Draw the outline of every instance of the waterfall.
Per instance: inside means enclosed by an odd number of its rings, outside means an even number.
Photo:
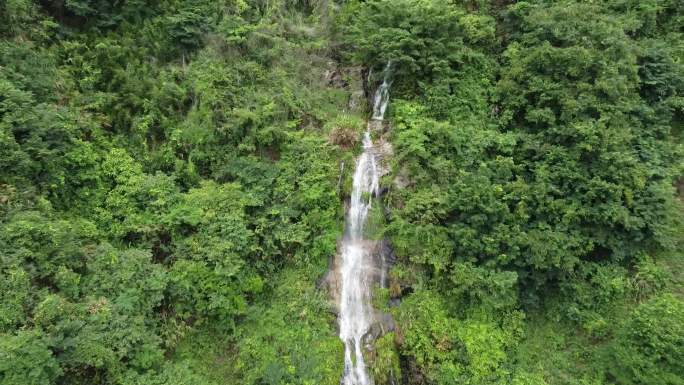
[[[373,109],[372,120],[383,120],[386,109],[389,102],[389,91],[390,83],[389,78],[391,67],[391,61],[388,61],[384,71],[384,75],[382,83],[376,91],[373,101]]]
[[[340,327],[340,338],[345,345],[343,385],[368,385],[373,382],[368,375],[362,353],[364,343],[373,321],[373,310],[371,304],[371,289],[375,280],[373,272],[377,270],[372,261],[371,254],[374,242],[364,239],[364,228],[371,205],[373,197],[378,195],[379,185],[379,171],[371,137],[371,130],[373,126],[369,121],[363,140],[363,151],[356,163],[349,209],[346,220],[346,231],[341,248],[341,284],[339,321]],[[391,64],[388,62],[384,72],[384,80],[375,92],[371,120],[382,121],[389,101],[389,76]]]

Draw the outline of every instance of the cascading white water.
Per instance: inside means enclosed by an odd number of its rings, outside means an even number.
[[[339,321],[340,325],[340,337],[345,346],[343,385],[367,385],[373,383],[368,375],[362,353],[362,345],[373,321],[373,310],[371,304],[371,292],[374,267],[371,260],[371,246],[374,242],[364,239],[364,228],[371,205],[373,197],[378,195],[379,183],[379,174],[370,133],[372,125],[370,121],[363,138],[363,152],[357,161],[349,209],[347,216],[347,229],[342,244],[341,284]],[[382,83],[374,95],[372,120],[382,121],[389,101],[389,71],[392,64],[388,63]]]
[[[373,109],[372,120],[383,120],[386,109],[389,102],[389,89],[390,85],[389,78],[391,67],[391,61],[388,61],[384,71],[384,75],[383,82],[376,91],[373,102]]]

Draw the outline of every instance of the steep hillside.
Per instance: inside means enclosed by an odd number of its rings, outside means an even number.
[[[372,97],[386,68],[391,68],[390,99],[384,125],[371,139],[389,144],[377,195],[361,194],[363,200],[374,200],[365,235],[391,247],[387,286],[372,288],[374,308],[392,318],[362,354],[374,384],[684,385],[684,232],[681,188],[684,174],[684,3],[676,0],[531,1],[365,0],[212,0],[58,1],[0,0],[0,385],[84,384],[339,384],[344,372],[344,345],[339,338],[336,299],[323,282],[345,232],[344,220]]]

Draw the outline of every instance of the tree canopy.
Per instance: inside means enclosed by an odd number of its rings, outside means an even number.
[[[389,288],[375,288],[376,307],[393,317],[393,329],[374,340],[367,359],[375,384],[684,385],[684,272],[683,241],[684,3],[677,0],[531,1],[441,0],[265,0],[63,1],[0,0],[0,385],[338,384],[343,368],[343,347],[337,336],[336,314],[321,283],[343,232],[344,211],[370,98],[388,62],[391,70],[391,100],[383,137],[393,147],[372,222],[374,239],[386,239],[396,260],[389,273]]]

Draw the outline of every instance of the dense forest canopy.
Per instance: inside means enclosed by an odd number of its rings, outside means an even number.
[[[0,385],[108,384],[339,384],[344,360],[333,307],[320,284],[343,232],[344,203],[348,198],[353,164],[368,114],[366,102],[388,61],[393,69],[388,137],[394,149],[372,231],[391,243],[395,260],[387,289],[376,288],[375,306],[391,314],[397,327],[376,340],[367,360],[376,384],[684,385],[684,3],[678,0],[530,1],[482,0],[128,0],[0,0]]]

